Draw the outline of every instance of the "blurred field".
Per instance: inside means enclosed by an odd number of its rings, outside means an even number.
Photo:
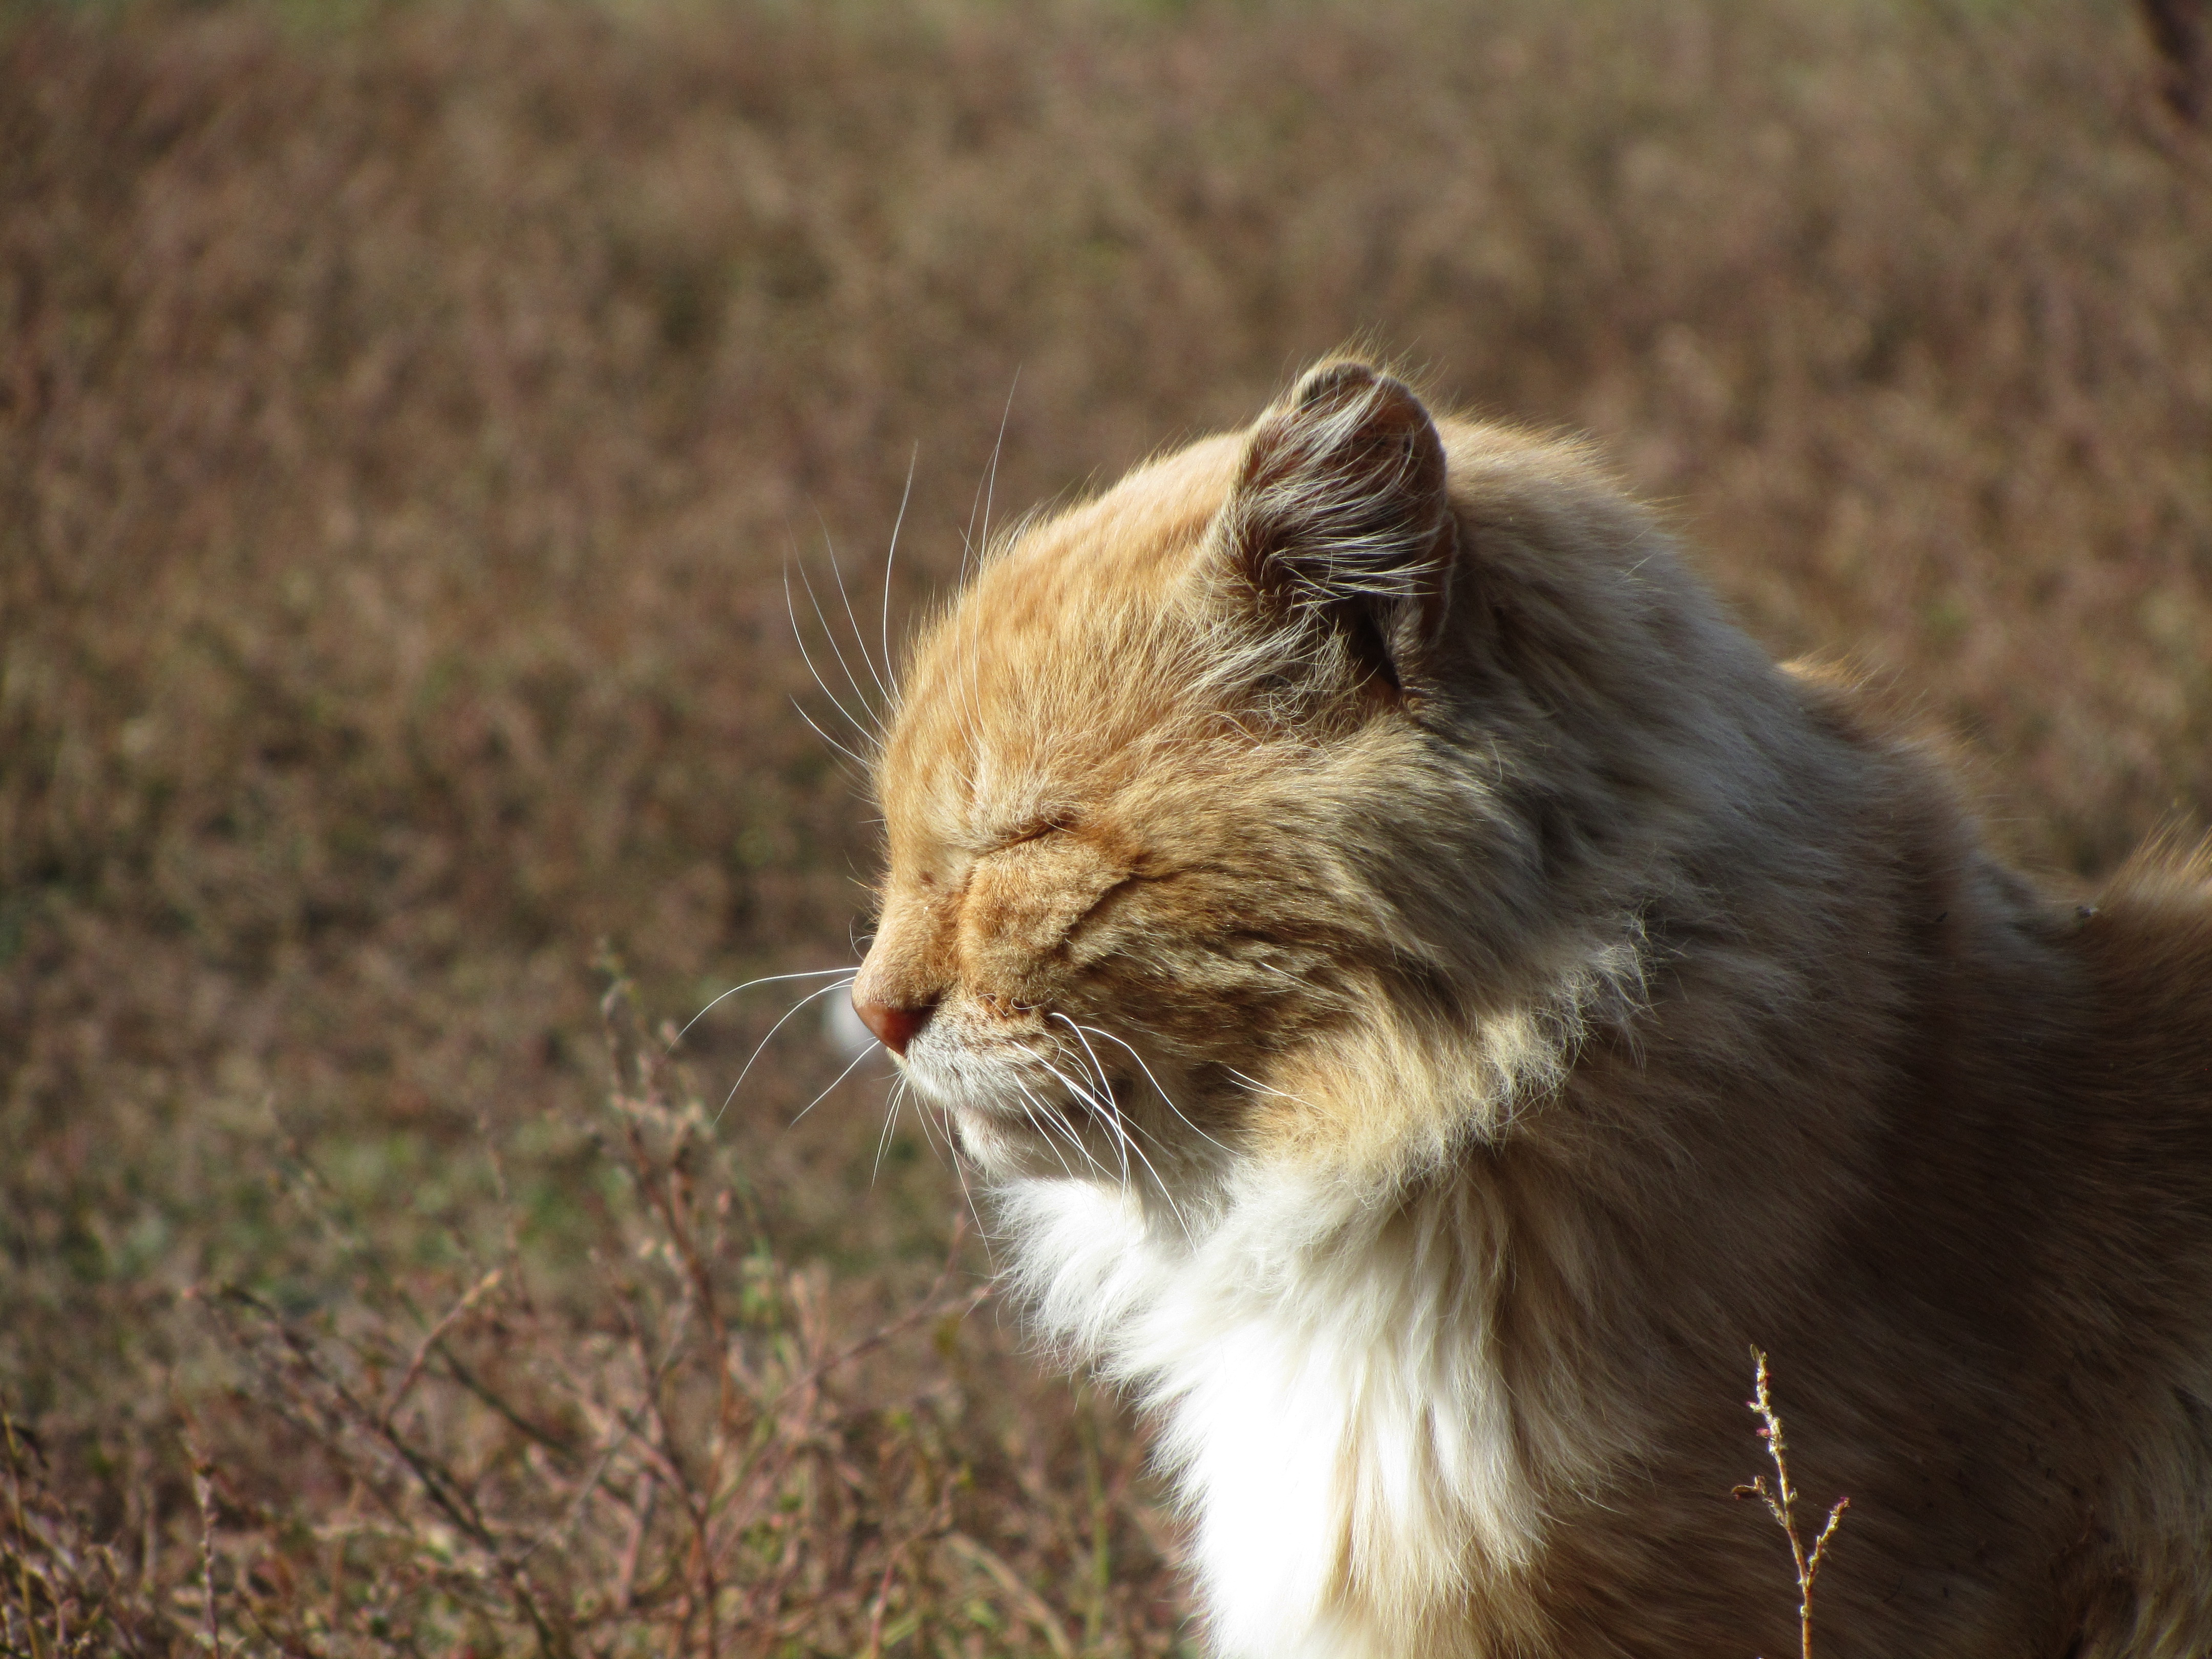
[[[1029,1365],[972,1239],[947,1257],[959,1194],[907,1118],[880,1161],[877,1061],[785,1127],[844,1063],[803,1010],[714,1119],[787,986],[722,1003],[662,1066],[658,1031],[743,980],[849,962],[873,854],[867,806],[793,706],[834,723],[793,644],[782,573],[842,574],[871,634],[909,461],[913,483],[888,598],[892,626],[950,582],[994,447],[1000,508],[1079,489],[1176,437],[1243,420],[1304,361],[1354,338],[1408,363],[1443,400],[1591,430],[1675,516],[1743,618],[1778,652],[1845,654],[1894,681],[1973,757],[2007,844],[2053,872],[2094,873],[2160,824],[2212,817],[2212,157],[2158,105],[2150,48],[2121,5],[1814,0],[1344,4],[514,3],[0,10],[0,1651],[172,1651],[250,1652],[1169,1654],[1190,1639],[1138,1431],[1108,1403]]]

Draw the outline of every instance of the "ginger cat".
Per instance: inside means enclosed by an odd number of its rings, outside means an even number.
[[[1853,1501],[1819,1583],[1820,1648],[1828,1656],[2102,1659],[2212,1653],[2212,887],[2203,863],[2148,854],[2088,908],[2046,899],[1993,859],[1931,758],[1858,708],[1849,687],[1780,669],[1726,620],[1652,520],[1572,445],[1431,414],[1399,380],[1348,360],[1318,367],[1246,432],[1201,441],[1011,538],[919,643],[877,767],[890,843],[881,923],[852,995],[981,1175],[1038,1325],[1158,1413],[1215,1653],[1240,1659],[1771,1655],[1796,1647],[1796,1600],[1780,1534],[1729,1489],[1759,1464],[1743,1401],[1753,1342],[1771,1353],[1802,1489]]]

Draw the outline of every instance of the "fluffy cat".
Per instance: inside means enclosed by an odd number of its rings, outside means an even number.
[[[1316,368],[1247,432],[1205,440],[1010,538],[918,644],[876,768],[890,848],[880,927],[853,991],[856,1007],[979,1170],[1040,1327],[1158,1413],[1215,1652],[1238,1659],[1775,1654],[1797,1640],[1788,1557],[1765,1516],[1729,1498],[1758,1455],[1743,1402],[1753,1342],[1774,1356],[1802,1487],[1853,1500],[1820,1583],[1824,1652],[2057,1659],[2212,1651],[2212,886],[2201,862],[2148,854],[2087,908],[2045,898],[1992,858],[1936,763],[1834,682],[1778,668],[1723,617],[1651,519],[1572,445],[1431,413],[1395,378],[1343,360]]]

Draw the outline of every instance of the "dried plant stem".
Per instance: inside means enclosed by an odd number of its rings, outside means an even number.
[[[1800,1659],[1812,1659],[1812,1601],[1814,1586],[1827,1548],[1849,1504],[1849,1497],[1839,1497],[1829,1510],[1825,1523],[1808,1550],[1793,1516],[1797,1493],[1790,1477],[1783,1421],[1772,1407],[1767,1356],[1754,1346],[1755,1392],[1747,1407],[1760,1419],[1759,1434],[1766,1440],[1776,1473],[1774,1486],[1770,1487],[1765,1475],[1733,1490],[1738,1498],[1754,1495],[1761,1498],[1787,1537],[1793,1558],[1799,1594]]]
[[[381,1414],[381,1426],[388,1432],[395,1415],[422,1374],[430,1355],[448,1333],[502,1281],[504,1269],[495,1268],[479,1279],[435,1322],[417,1346]]]
[[[890,1551],[874,1595],[869,1606],[866,1640],[861,1659],[882,1659],[885,1619],[898,1571],[917,1544],[942,1534],[951,1526],[953,1488],[949,1482],[940,1492],[927,1519]]]
[[[27,1643],[31,1659],[45,1659],[37,1626],[27,1553],[30,1535],[21,1498],[21,1480],[16,1437],[12,1419],[3,1401],[0,1401],[0,1433],[4,1438],[10,1481],[18,1588],[21,1601]]]
[[[222,1653],[212,1540],[215,1528],[210,1464],[187,1427],[185,1433],[186,1449],[191,1463],[194,1495],[201,1526],[201,1551],[204,1581],[204,1612],[211,1659],[222,1659]]]

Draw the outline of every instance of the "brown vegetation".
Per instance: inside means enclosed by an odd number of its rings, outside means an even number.
[[[722,1004],[665,1063],[650,1030],[746,978],[849,962],[868,812],[790,699],[831,723],[792,643],[781,572],[792,556],[820,584],[835,541],[866,629],[913,458],[891,618],[951,580],[994,446],[1000,505],[1078,489],[1176,435],[1241,419],[1300,363],[1357,336],[1424,370],[1440,398],[1597,432],[1638,487],[1669,500],[1740,611],[1776,649],[1844,651],[1894,677],[2000,778],[2006,838],[2049,866],[2089,871],[2212,792],[2212,162],[2159,101],[2157,57],[2126,9],[1811,1],[1454,6],[714,7],[650,5],[0,11],[0,1650],[293,1651],[1167,1653],[1188,1639],[1134,1429],[1025,1365],[972,1242],[945,1263],[957,1188],[905,1122],[881,1163],[874,1066],[785,1128],[840,1066],[802,1012],[717,1118],[781,986]]]

